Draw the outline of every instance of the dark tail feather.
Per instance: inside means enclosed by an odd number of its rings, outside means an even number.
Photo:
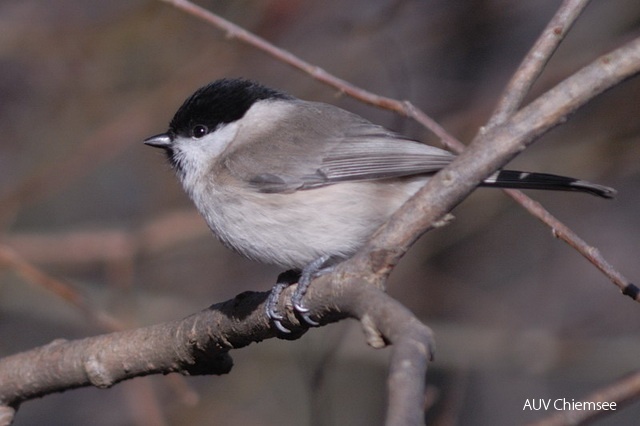
[[[612,188],[569,177],[543,173],[535,173],[507,170],[501,170],[485,180],[480,186],[484,186],[508,188],[519,189],[532,189],[587,192],[588,193],[605,198],[613,198],[617,192]]]

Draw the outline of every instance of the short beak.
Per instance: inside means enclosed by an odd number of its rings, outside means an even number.
[[[145,144],[153,147],[162,148],[166,149],[171,147],[172,141],[171,137],[166,133],[162,133],[164,134],[159,134],[148,138],[144,140]]]

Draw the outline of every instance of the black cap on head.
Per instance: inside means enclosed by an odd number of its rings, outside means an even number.
[[[219,79],[199,89],[185,101],[175,114],[170,124],[169,133],[173,135],[190,136],[195,126],[199,125],[206,126],[209,132],[214,131],[219,124],[231,123],[243,117],[246,112],[256,101],[266,99],[293,99],[290,95],[261,85],[253,81],[242,79]]]

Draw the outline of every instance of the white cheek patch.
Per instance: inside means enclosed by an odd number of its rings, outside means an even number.
[[[199,139],[188,137],[179,137],[174,142],[174,157],[180,168],[184,187],[188,193],[192,191],[196,182],[201,181],[209,171],[212,164],[229,145],[233,141],[237,134],[239,126],[237,122],[222,125],[212,132]]]
[[[201,138],[181,138],[176,147],[185,158],[191,160],[197,160],[203,158],[211,159],[216,157],[232,142],[236,135],[238,130],[238,123],[235,122],[227,124],[223,124],[213,131]]]

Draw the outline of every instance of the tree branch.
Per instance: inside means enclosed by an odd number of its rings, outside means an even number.
[[[623,294],[640,303],[640,289],[607,261],[596,247],[590,245],[569,228],[544,209],[539,203],[525,196],[522,192],[514,190],[505,190],[507,194],[516,200],[541,221],[551,227],[553,236],[563,241],[575,249],[602,272],[615,285],[620,289]]]
[[[636,372],[619,380],[606,388],[600,389],[586,397],[582,402],[603,403],[616,403],[616,409],[620,409],[624,405],[628,404],[640,396],[640,372]],[[582,410],[565,410],[541,420],[529,424],[529,426],[563,426],[583,424],[595,420],[612,411]]]
[[[524,99],[539,76],[550,58],[573,25],[575,21],[587,5],[590,0],[565,0],[550,22],[543,31],[541,35],[523,60],[521,64],[509,82],[503,94],[486,127],[490,128],[503,123],[519,109]]]
[[[268,293],[245,292],[228,301],[214,305],[207,309],[182,320],[73,341],[57,340],[45,346],[0,359],[0,406],[17,408],[21,402],[48,394],[86,386],[105,388],[127,379],[152,374],[177,372],[187,375],[228,373],[233,365],[228,352],[276,336],[266,315],[264,306]],[[356,279],[341,282],[324,275],[310,289],[305,302],[325,324],[347,317],[357,318],[361,321],[369,344],[374,347],[381,347],[393,342],[391,371],[389,386],[394,398],[389,402],[389,425],[402,425],[407,416],[420,417],[423,410],[418,410],[424,397],[424,379],[433,348],[432,333],[405,308],[385,293]],[[288,314],[285,324],[294,332],[281,338],[298,339],[307,329],[298,322],[290,305],[286,305]],[[282,295],[281,304],[289,303],[293,288],[289,287]],[[405,378],[409,378],[415,386],[407,387]]]
[[[122,322],[108,313],[91,304],[85,297],[66,283],[47,274],[32,264],[25,260],[9,247],[0,243],[0,266],[9,267],[24,279],[37,285],[53,293],[60,298],[73,306],[98,325],[109,331],[116,330],[120,330],[124,328]]]

